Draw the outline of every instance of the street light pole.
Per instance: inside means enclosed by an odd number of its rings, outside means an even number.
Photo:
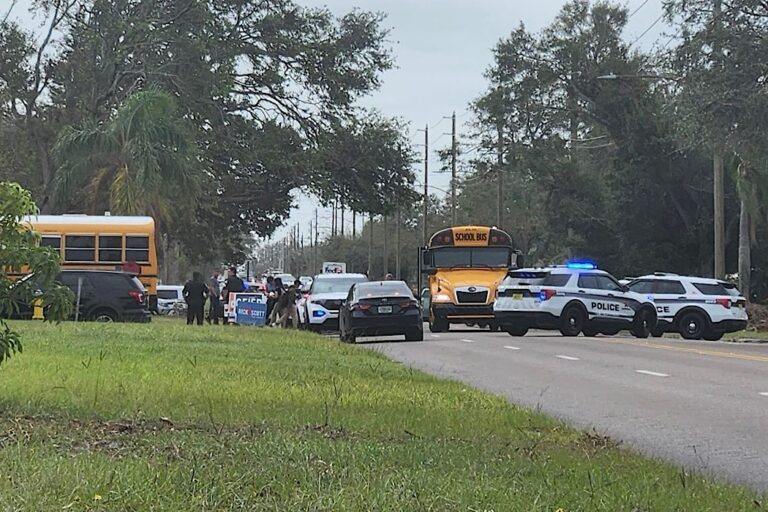
[[[456,130],[456,115],[453,111],[452,120],[452,126],[451,167],[451,198],[452,220],[452,225],[456,227],[457,221],[456,201],[457,173],[457,153]]]

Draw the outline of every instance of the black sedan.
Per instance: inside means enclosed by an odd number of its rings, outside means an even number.
[[[352,286],[346,299],[342,304],[339,312],[341,341],[353,343],[357,337],[370,336],[389,336],[404,335],[407,341],[423,341],[423,328],[422,313],[420,305],[406,284],[401,281],[360,282]]]

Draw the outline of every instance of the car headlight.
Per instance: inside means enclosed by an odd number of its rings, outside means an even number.
[[[449,302],[451,301],[451,297],[447,294],[441,293],[437,293],[439,294],[434,294],[432,297],[432,302]]]

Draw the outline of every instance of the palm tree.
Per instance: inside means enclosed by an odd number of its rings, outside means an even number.
[[[151,215],[163,225],[170,221],[170,201],[187,201],[197,196],[202,169],[194,139],[192,126],[180,113],[174,97],[164,91],[149,90],[132,94],[107,121],[99,123],[91,122],[80,128],[68,127],[62,131],[54,148],[54,154],[59,165],[56,188],[60,196],[71,199],[77,190],[84,190],[92,201],[89,210],[98,211],[99,206],[107,206],[113,213],[125,215]]]

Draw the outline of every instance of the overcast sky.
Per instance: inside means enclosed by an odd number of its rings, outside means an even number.
[[[383,12],[388,15],[385,23],[392,31],[390,36],[397,65],[383,76],[383,87],[361,102],[364,106],[374,108],[389,116],[397,116],[410,123],[410,139],[416,144],[423,144],[423,133],[416,131],[428,124],[430,128],[430,148],[438,149],[449,142],[450,121],[444,118],[455,110],[459,119],[459,132],[467,118],[467,104],[482,93],[486,86],[483,74],[491,62],[491,48],[522,21],[530,31],[538,32],[552,21],[565,1],[560,0],[295,0],[300,4],[311,6],[326,6],[339,16],[355,8]],[[663,0],[623,0],[632,15],[624,38],[629,42],[637,41],[638,47],[649,48],[657,41],[666,42],[668,29],[660,20]],[[286,226],[277,232],[276,237],[284,236],[297,223],[307,232],[317,202],[311,198],[296,194],[296,208]],[[31,0],[20,0],[13,14],[34,26],[26,12]],[[449,177],[430,173],[430,183],[446,190]],[[320,211],[321,229],[330,229],[330,212]],[[430,170],[439,169],[434,153],[430,159]],[[0,0],[0,6],[8,5],[11,0]],[[418,179],[423,180],[423,174],[419,170]],[[423,147],[414,147],[418,151],[423,151]]]

